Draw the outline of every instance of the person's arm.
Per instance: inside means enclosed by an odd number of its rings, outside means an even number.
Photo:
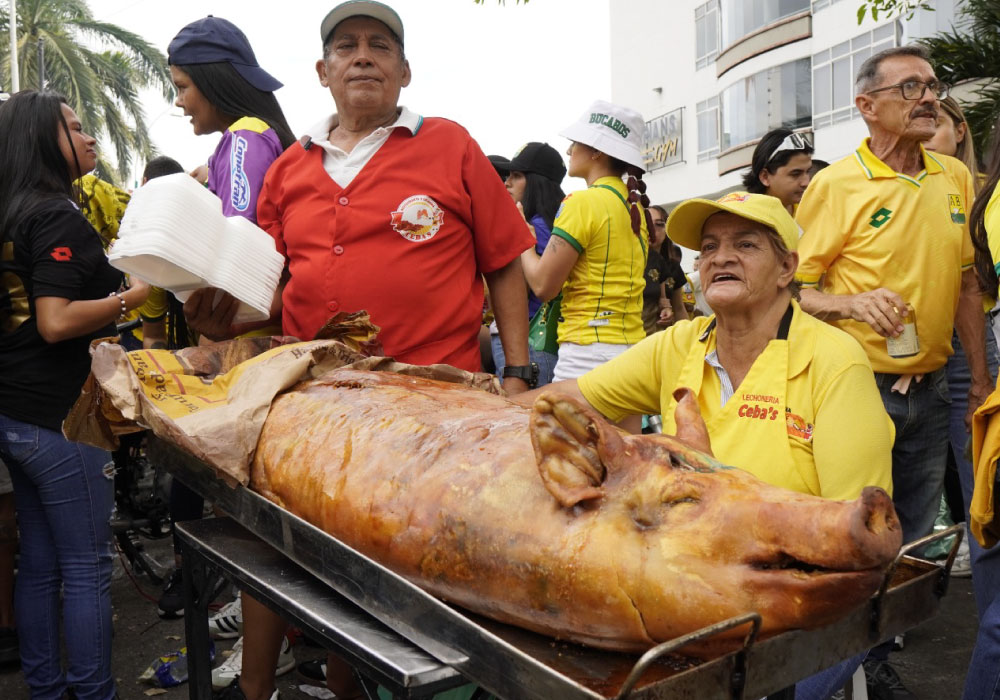
[[[494,315],[504,353],[506,366],[524,366],[530,363],[527,340],[528,336],[528,316],[527,295],[519,257],[497,270],[484,274],[489,290]],[[518,394],[524,392],[529,388],[527,382],[515,377],[509,377],[503,380],[503,385],[508,394]]]
[[[75,300],[54,296],[43,296],[35,298],[35,314],[39,334],[47,343],[55,343],[89,334],[117,320],[122,314],[121,300],[115,295],[106,298],[91,300]],[[133,310],[142,304],[149,292],[149,285],[139,280],[133,280],[132,287],[121,293],[121,298],[125,300],[126,311]]]
[[[164,317],[158,320],[148,321],[144,319],[142,322],[143,344],[143,349],[167,349],[166,326],[166,321]]]
[[[184,303],[183,308],[186,324],[202,338],[215,342],[231,339],[261,327],[280,323],[282,304],[282,295],[287,279],[287,268],[273,296],[268,320],[237,324],[232,323],[241,302],[225,291],[210,287],[195,290]],[[219,301],[215,303],[216,294],[219,294]]]
[[[541,388],[521,393],[510,399],[516,403],[530,408],[541,393],[549,391],[564,394],[576,400],[597,413],[603,415],[598,409],[589,402],[580,389],[576,378],[551,383]],[[641,433],[641,423],[642,419],[640,415],[626,415],[618,421],[613,423],[629,433],[636,434]]]
[[[897,337],[903,330],[902,316],[899,310],[905,310],[906,302],[895,292],[885,288],[881,288],[853,295],[824,293],[817,289],[803,288],[801,292],[801,306],[804,311],[821,320],[827,321],[851,319],[866,323],[883,337]]]
[[[538,255],[532,247],[521,254],[521,262],[524,272],[524,277],[532,291],[540,300],[547,301],[557,296],[579,257],[579,253],[568,243],[558,236],[552,236],[542,256]]]
[[[842,195],[834,190],[827,173],[821,172],[810,183],[796,211],[796,221],[803,231],[798,250],[799,260],[796,277],[803,285],[800,304],[803,310],[821,320],[830,321],[850,319],[867,324],[877,333],[884,337],[895,337],[904,330],[899,310],[905,309],[906,300],[893,290],[880,288],[857,294],[833,294],[819,291],[820,282],[841,255],[853,231],[854,223],[851,218],[855,214],[844,209]]]
[[[826,498],[853,500],[859,496],[864,487],[874,485],[892,493],[892,460],[893,428],[880,397],[871,370],[858,347],[859,362],[848,367],[829,385],[816,412],[812,443],[815,466],[820,487],[820,495]]]
[[[971,378],[968,405],[965,421],[967,430],[971,430],[971,423],[974,412],[982,405],[993,389],[986,360],[982,298],[974,268],[968,268],[962,272],[960,295],[955,317],[955,328],[968,362]]]

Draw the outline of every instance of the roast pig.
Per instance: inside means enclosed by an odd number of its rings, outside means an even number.
[[[691,444],[706,448],[709,442],[694,399],[686,395],[677,411],[678,436],[625,434],[585,407],[554,390],[541,395],[530,410],[495,395],[454,384],[382,372],[341,369],[302,384],[276,399],[265,423],[252,469],[253,489],[443,599],[489,617],[549,635],[607,649],[637,651],[751,610],[763,615],[762,634],[826,625],[863,603],[874,592],[901,543],[901,531],[889,496],[880,488],[868,487],[856,501],[831,501],[767,485],[745,471],[723,465]]]

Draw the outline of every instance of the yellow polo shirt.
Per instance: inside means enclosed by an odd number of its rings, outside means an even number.
[[[786,438],[793,467],[788,466],[786,447],[753,439],[724,439],[743,434],[745,427],[740,419],[721,421],[716,418],[727,409],[721,405],[721,383],[716,370],[698,356],[701,385],[697,398],[700,410],[707,424],[716,458],[726,464],[743,468],[769,484],[829,498],[854,500],[867,485],[880,486],[891,493],[891,452],[894,430],[882,403],[869,362],[854,339],[805,313],[796,305],[789,330],[785,387],[740,385],[727,403],[744,402],[753,405],[758,394],[784,393],[786,406],[775,406],[789,421]],[[704,334],[714,316],[676,323],[577,379],[584,397],[600,412],[614,422],[630,414],[662,414],[664,433],[676,433],[675,416],[662,413],[670,402],[690,353],[705,355],[715,350],[716,331]],[[716,441],[731,444],[729,451],[720,451]]]
[[[943,366],[952,351],[951,341],[963,270],[971,267],[975,259],[966,217],[973,198],[973,179],[964,164],[949,156],[923,151],[924,170],[913,178],[896,172],[872,155],[866,138],[854,153],[819,172],[807,188],[797,211],[797,222],[804,231],[799,244],[798,279],[806,286],[816,287],[823,276],[822,292],[834,294],[855,294],[883,287],[894,291],[915,308],[920,352],[906,359],[889,357],[885,340],[867,324],[851,320],[830,322],[859,340],[875,371],[897,374],[930,372]]]
[[[995,187],[987,204],[984,214],[984,223],[986,230],[988,243],[995,270],[1000,276],[1000,187]]]
[[[613,344],[635,344],[645,337],[641,316],[648,237],[646,222],[642,216],[640,237],[633,234],[627,199],[628,192],[623,181],[617,177],[599,178],[589,189],[572,193],[564,199],[555,219],[552,234],[566,241],[577,251],[579,257],[563,286],[558,341],[587,345],[598,342]]]

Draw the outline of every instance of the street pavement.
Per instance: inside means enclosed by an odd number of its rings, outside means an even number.
[[[892,654],[890,661],[899,673],[905,684],[919,700],[960,700],[965,670],[970,659],[977,627],[974,597],[970,579],[952,579],[938,616],[908,633],[903,651]],[[157,616],[155,600],[160,592],[142,577],[133,582],[118,565],[112,588],[116,637],[113,644],[113,667],[122,700],[140,700],[149,696],[165,700],[186,700],[189,691],[186,684],[162,692],[137,679],[154,659],[183,645],[183,620],[162,620]],[[0,700],[28,700],[29,696],[18,667],[0,668]],[[298,688],[304,681],[293,671],[279,678],[279,689],[284,700],[303,700],[309,696]],[[158,562],[167,563],[171,556],[169,539],[144,541],[147,550]],[[306,645],[294,646],[295,657],[300,661],[324,656],[322,650]],[[218,664],[223,653],[231,648],[235,640],[216,641]],[[220,602],[228,600],[228,593]]]

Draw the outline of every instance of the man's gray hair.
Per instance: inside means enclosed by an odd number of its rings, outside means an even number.
[[[913,56],[930,62],[929,54],[926,48],[920,45],[908,45],[883,50],[873,55],[862,64],[856,77],[855,86],[855,94],[862,94],[878,87],[881,79],[879,72],[880,64],[887,59],[899,56]]]

